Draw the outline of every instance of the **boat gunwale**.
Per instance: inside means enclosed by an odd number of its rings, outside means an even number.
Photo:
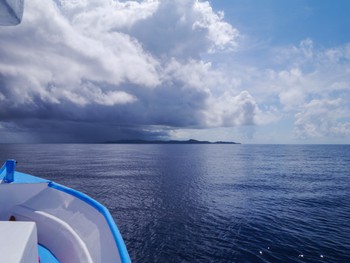
[[[89,196],[81,192],[76,190],[54,182],[50,181],[47,186],[49,187],[73,196],[81,200],[94,208],[103,215],[108,225],[113,237],[115,241],[119,252],[120,258],[122,263],[131,263],[131,260],[127,250],[126,246],[119,230],[112,216],[107,208],[103,205]]]

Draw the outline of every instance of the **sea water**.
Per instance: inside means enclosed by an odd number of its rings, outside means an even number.
[[[0,149],[0,162],[13,157],[18,161],[17,170],[50,179],[88,194],[109,208],[116,221],[133,262],[350,262],[350,145],[176,145],[156,144],[152,145],[88,144],[1,144]]]

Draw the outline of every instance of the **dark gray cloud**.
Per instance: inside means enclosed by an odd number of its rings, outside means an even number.
[[[115,123],[93,122],[58,120],[46,120],[29,118],[27,119],[22,119],[14,123],[10,122],[5,123],[2,128],[6,132],[2,132],[2,136],[8,141],[13,141],[21,143],[95,143],[101,143],[112,140],[136,138],[141,139],[166,139],[168,135],[167,129],[153,129],[155,127],[119,125]]]

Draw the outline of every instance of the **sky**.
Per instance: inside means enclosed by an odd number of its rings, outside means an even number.
[[[213,0],[209,1],[189,0],[45,0],[29,0],[25,2],[22,24],[16,26],[0,26],[0,143],[89,143],[125,139],[169,140],[185,140],[190,139],[265,144],[350,144],[350,15],[350,0],[310,0]]]

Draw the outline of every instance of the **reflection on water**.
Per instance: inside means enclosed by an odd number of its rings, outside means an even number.
[[[5,161],[8,157],[19,160],[18,170],[49,179],[87,193],[108,207],[116,220],[134,262],[350,262],[350,241],[348,237],[350,230],[350,146],[328,146],[238,145],[68,145],[0,145],[0,160]]]

